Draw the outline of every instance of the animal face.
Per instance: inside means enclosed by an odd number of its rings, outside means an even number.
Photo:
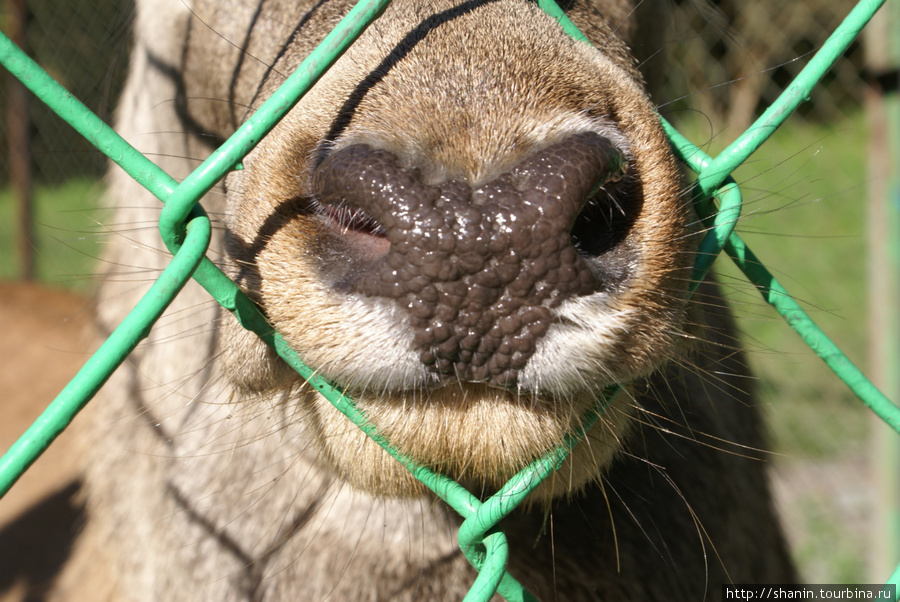
[[[405,455],[460,482],[474,494],[490,494],[527,464],[563,443],[601,405],[603,413],[563,465],[530,496],[545,512],[512,511],[501,524],[511,551],[507,569],[539,599],[696,600],[714,598],[719,583],[786,583],[795,578],[771,503],[763,464],[752,453],[763,446],[760,423],[731,320],[713,281],[700,284],[703,303],[687,306],[697,222],[652,104],[627,45],[654,42],[652,2],[574,0],[566,12],[593,44],[572,40],[548,15],[524,0],[396,0],[224,182],[202,200],[208,213],[224,225],[209,252],[258,304],[272,325],[309,365],[352,396],[382,437]],[[86,527],[59,587],[60,599],[200,600],[461,599],[476,578],[457,539],[461,518],[422,489],[418,481],[304,382],[265,345],[215,306],[200,285],[188,284],[124,366],[112,375],[84,425]],[[241,125],[350,9],[349,1],[140,0],[130,73],[117,118],[120,132],[177,179]],[[154,229],[129,229],[127,245],[110,245],[105,266],[152,271],[168,264]],[[156,198],[115,170],[110,177],[116,224],[148,223],[159,218]],[[112,276],[100,285],[96,319],[101,330],[117,325],[147,288]],[[608,385],[635,380],[612,399],[597,400]],[[687,339],[696,339],[697,353],[681,362]]]
[[[648,374],[678,349],[693,248],[693,216],[682,194],[681,180],[651,103],[622,40],[613,33],[625,14],[617,4],[604,14],[596,4],[575,3],[569,16],[587,32],[595,47],[573,40],[541,9],[519,0],[415,3],[397,0],[226,181],[229,272],[260,305],[270,321],[307,363],[349,393],[387,439],[408,456],[457,477],[494,488],[576,430],[604,387]],[[287,21],[297,12],[298,34],[284,45],[254,32],[231,69],[203,70],[209,52],[235,25],[216,22],[215,3],[200,3],[194,11],[209,27],[194,32],[185,58],[187,99],[186,110],[201,127],[224,137],[241,119],[234,106],[255,106],[305,57],[348,6],[280,7]],[[375,493],[416,492],[418,486],[319,397],[299,392],[316,438],[331,466],[352,483]],[[222,342],[227,374],[238,388],[255,393],[302,386],[260,344],[230,325]],[[628,400],[620,395],[591,433],[594,445],[576,452],[566,476],[543,488],[545,498],[569,491],[598,476],[627,430]],[[249,55],[261,56],[268,68],[243,66]],[[227,94],[233,103],[208,103]]]

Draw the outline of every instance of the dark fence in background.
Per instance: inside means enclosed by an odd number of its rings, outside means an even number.
[[[689,106],[706,115],[717,128],[725,124],[742,129],[766,106],[773,101],[846,14],[852,3],[829,0],[801,0],[785,3],[780,0],[736,1],[682,0],[676,3],[667,37],[678,67],[671,69],[663,100],[663,111]],[[132,0],[23,0],[29,14],[25,27],[30,55],[104,120],[109,121],[123,82],[130,36],[129,25],[133,9]],[[32,102],[29,107],[34,180],[52,184],[80,175],[101,176],[107,161],[40,103]],[[863,52],[857,41],[814,91],[809,102],[801,106],[799,113],[808,120],[829,121],[860,106],[863,93]],[[0,127],[0,156],[8,156],[7,126],[5,119]],[[10,16],[7,5],[0,4],[0,29],[8,33]],[[6,115],[8,84],[0,88],[0,114]],[[8,164],[0,160],[0,186],[9,182]]]
[[[124,81],[130,38],[130,23],[134,2],[126,0],[24,0],[26,11],[24,28],[29,54],[72,93],[106,121],[110,121],[115,104]],[[56,183],[78,176],[101,177],[107,164],[106,158],[92,147],[70,127],[52,114],[46,106],[32,98],[28,108],[32,172],[34,180],[45,183]],[[6,158],[9,154],[6,117],[0,128],[0,185],[8,184],[10,176]],[[0,0],[0,29],[8,33],[14,26],[10,0]],[[4,77],[0,95],[0,114],[6,116],[9,80]]]
[[[853,2],[829,0],[799,0],[792,2],[777,0],[724,0],[713,2],[702,0],[680,0],[672,19],[669,38],[675,64],[667,87],[671,100],[688,96],[677,104],[690,106],[706,114],[713,123],[743,130],[775,100],[852,8]],[[848,49],[813,91],[808,102],[801,105],[795,115],[820,122],[829,122],[859,108],[863,101],[865,69],[862,44],[859,38]]]

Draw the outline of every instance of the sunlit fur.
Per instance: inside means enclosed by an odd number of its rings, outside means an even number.
[[[574,41],[534,5],[523,0],[396,0],[228,179],[203,199],[208,212],[224,222],[210,254],[260,306],[271,323],[307,363],[351,395],[383,436],[408,457],[457,479],[478,495],[490,494],[528,463],[555,448],[580,427],[606,385],[625,384],[572,455],[504,525],[511,542],[510,571],[546,600],[716,600],[721,582],[781,582],[793,579],[759,459],[750,459],[762,444],[745,368],[714,284],[706,283],[689,306],[686,295],[700,227],[626,41],[652,46],[644,36],[664,19],[661,7],[618,0],[575,1],[568,12],[595,46]],[[459,518],[281,362],[274,353],[191,283],[125,367],[112,378],[84,430],[90,456],[86,478],[89,522],[77,555],[59,590],[60,599],[187,600],[461,600],[475,577],[455,542]],[[474,184],[490,180],[545,147],[587,130],[611,138],[628,159],[626,178],[642,197],[626,240],[634,260],[623,285],[563,302],[514,388],[500,389],[480,383],[436,382],[411,347],[412,333],[401,309],[385,300],[338,292],[321,278],[321,261],[340,256],[320,221],[295,207],[310,192],[310,175],[325,155],[359,143],[390,151],[432,183],[455,178]],[[123,135],[179,179],[262,103],[349,9],[349,1],[139,1],[131,73],[116,120]],[[149,228],[110,248],[106,266],[154,271],[169,260]],[[114,171],[109,184],[118,223],[149,223],[159,211],[155,199],[126,177]],[[98,321],[101,331],[112,329],[147,287],[109,277],[99,291]]]
[[[573,299],[558,309],[558,316],[570,318],[555,325],[540,342],[515,391],[504,392],[458,383],[430,390],[428,374],[410,347],[411,334],[402,314],[385,301],[335,292],[319,275],[317,260],[308,250],[322,247],[322,228],[313,217],[290,216],[268,230],[282,202],[310,195],[306,175],[315,163],[335,119],[320,108],[340,106],[336,99],[354,98],[355,90],[422,20],[426,5],[394,4],[245,162],[245,169],[229,178],[229,227],[233,259],[255,265],[231,271],[255,292],[274,326],[312,367],[346,388],[380,430],[405,453],[426,464],[464,471],[495,488],[527,463],[556,446],[575,429],[604,386],[650,372],[678,342],[686,283],[683,277],[693,239],[682,236],[693,220],[679,194],[680,179],[650,103],[639,86],[630,59],[607,56],[566,36],[533,5],[518,3],[472,3],[472,9],[430,30],[364,93],[347,125],[327,148],[332,151],[361,141],[388,150],[426,172],[476,183],[501,173],[535,151],[579,131],[610,131],[604,120],[614,119],[631,155],[628,177],[642,182],[643,208],[629,237],[642,261],[634,276],[622,290]],[[358,462],[359,446],[372,446],[366,457],[382,453],[346,425],[329,405],[311,398],[333,463],[352,482],[378,494],[413,488],[415,482],[390,462]],[[619,420],[596,426],[595,463],[580,462],[568,481],[556,478],[552,493],[559,495],[599,475],[628,422]],[[231,347],[226,356],[242,363],[233,380],[259,381],[245,357],[260,354]],[[306,46],[290,48],[280,64],[285,72],[306,55]],[[595,38],[598,46],[620,45],[603,30]],[[441,14],[454,4],[434,2],[425,14]],[[495,451],[497,446],[510,450],[501,464]],[[387,476],[371,469],[374,464],[391,473]],[[260,248],[254,257],[242,250]]]

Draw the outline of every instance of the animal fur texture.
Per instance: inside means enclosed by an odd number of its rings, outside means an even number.
[[[384,436],[404,453],[485,495],[575,431],[605,385],[626,383],[565,465],[501,524],[511,543],[509,571],[541,600],[717,600],[725,583],[788,583],[794,576],[769,495],[760,425],[746,368],[714,282],[705,282],[690,303],[687,296],[699,227],[656,114],[635,57],[656,52],[664,6],[620,0],[572,0],[564,8],[593,44],[575,41],[537,6],[524,0],[397,0],[203,204],[220,226],[210,254],[260,306],[270,322],[312,367],[352,395]],[[74,560],[57,590],[57,599],[164,600],[451,600],[463,598],[475,576],[456,543],[459,518],[294,374],[266,347],[192,283],[105,388],[82,428],[89,468],[85,476],[88,520]],[[176,178],[183,178],[269,96],[351,7],[347,0],[139,0],[131,69],[117,118],[119,132]],[[110,188],[120,240],[108,253],[96,320],[102,333],[114,328],[169,260],[153,227],[160,207],[152,196],[122,174],[113,171]]]

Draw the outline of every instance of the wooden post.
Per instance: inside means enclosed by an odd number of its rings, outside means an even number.
[[[17,244],[21,278],[32,281],[35,276],[33,210],[31,160],[28,107],[29,95],[26,87],[10,74],[6,72],[7,86],[7,117],[10,183],[18,211],[18,233]],[[17,45],[27,52],[26,23],[26,13],[27,9],[25,0],[4,0],[8,22],[8,36]]]
[[[866,109],[870,125],[868,238],[869,244],[869,306],[870,362],[874,383],[896,404],[900,399],[900,0],[888,0],[871,22],[865,33],[867,71],[872,79],[866,90]],[[879,420],[873,420],[873,475],[877,494],[876,521],[872,552],[872,583],[881,583],[891,575],[900,560],[900,436]]]

